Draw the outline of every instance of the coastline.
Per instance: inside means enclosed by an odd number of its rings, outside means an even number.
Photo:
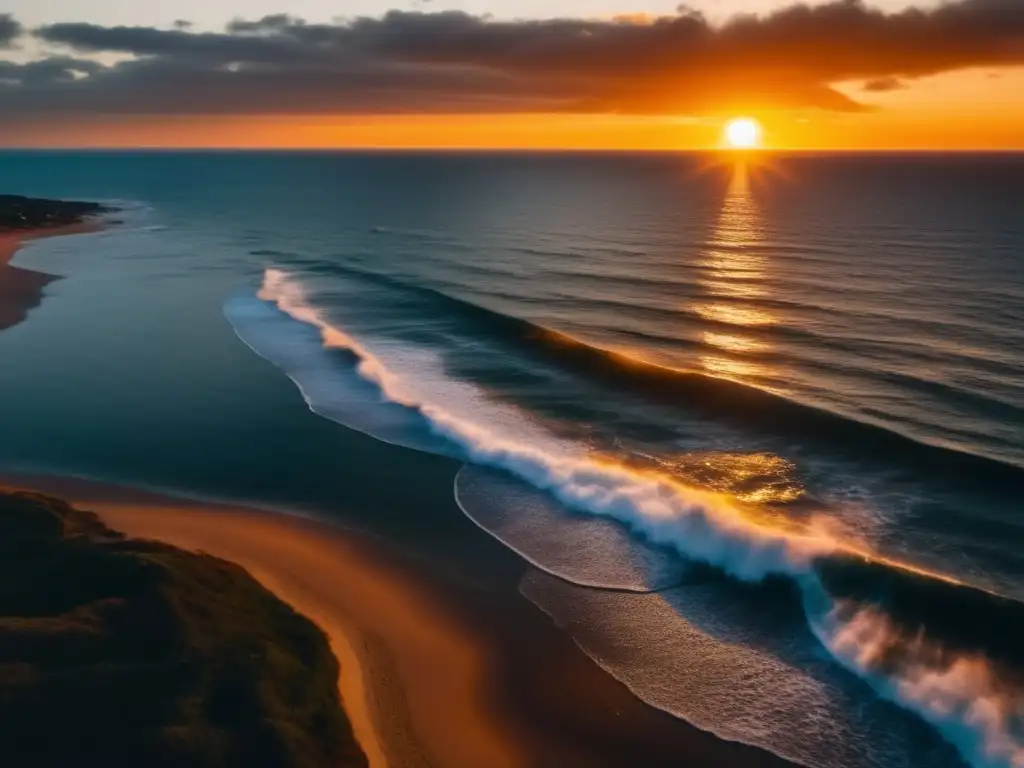
[[[77,223],[59,226],[22,229],[0,230],[0,266],[8,266],[17,251],[30,241],[44,238],[92,233],[102,231],[106,226],[100,221],[92,219]]]
[[[94,220],[86,220],[79,223],[55,227],[18,230],[0,230],[0,332],[24,321],[30,311],[40,305],[46,287],[60,278],[54,275],[14,266],[10,263],[19,250],[30,241],[45,238],[99,232],[105,228],[104,223]]]
[[[786,767],[789,763],[757,748],[723,740],[642,702],[588,657],[563,630],[519,592],[519,581],[530,566],[466,518],[455,506],[450,489],[459,465],[379,443],[344,430],[345,441],[365,442],[377,461],[356,461],[339,497],[340,508],[374,516],[374,533],[356,532],[339,524],[245,506],[190,500],[110,484],[53,476],[0,474],[0,483],[52,494],[100,515],[105,524],[130,536],[156,539],[185,550],[202,551],[240,565],[265,587],[322,628],[340,665],[339,695],[370,765],[395,768],[486,766],[490,768],[586,768],[643,765],[647,768],[678,766],[682,758],[687,766]],[[0,233],[0,300],[7,285],[19,316],[0,330],[21,322],[42,297],[42,288],[57,277],[7,265],[27,239],[101,231],[103,222],[90,219],[75,225]],[[423,528],[396,537],[395,522],[404,528],[409,507],[425,507],[444,524],[426,535]],[[17,272],[39,277],[29,286],[7,279]],[[386,477],[395,472],[404,482],[393,485]],[[260,495],[243,503],[261,506]]]
[[[104,525],[98,516],[50,495],[0,486],[0,568],[4,582],[0,596],[0,739],[6,761],[16,765],[59,766],[76,763],[122,768],[144,765],[185,768],[201,765],[241,765],[271,768],[369,768],[340,702],[337,685],[339,667],[325,634],[234,563],[157,541],[130,538]]]
[[[722,740],[644,704],[585,655],[568,636],[516,591],[470,585],[383,541],[325,522],[250,508],[188,500],[96,482],[59,477],[3,475],[0,482],[54,494],[98,514],[106,524],[131,536],[157,539],[186,550],[203,551],[243,566],[263,585],[323,629],[340,664],[339,692],[359,741],[373,767],[410,768],[417,766],[574,766],[679,765],[681,755],[691,766],[786,766],[790,764],[761,750]]]

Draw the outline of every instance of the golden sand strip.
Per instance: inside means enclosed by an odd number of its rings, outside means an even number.
[[[370,536],[306,518],[234,506],[181,499],[108,484],[55,476],[0,475],[0,484],[31,488],[67,499],[80,508],[94,510],[115,530],[232,560],[325,631],[340,665],[339,690],[344,708],[373,768],[475,768],[637,766],[648,768],[720,768],[792,768],[791,764],[757,749],[725,741],[645,705],[586,656],[550,620],[518,594],[513,584],[482,586]],[[479,547],[498,546],[480,532]]]
[[[20,239],[8,234],[0,234],[0,266],[4,266],[9,262],[19,247],[21,243]]]
[[[59,278],[52,275],[12,266],[8,263],[24,243],[33,239],[98,231],[102,229],[102,223],[93,221],[74,225],[35,230],[0,231],[0,331],[10,328],[24,321],[28,313],[41,303],[46,286]]]
[[[103,230],[104,226],[100,221],[85,221],[80,223],[66,226],[39,229],[0,231],[0,266],[7,265],[19,248],[27,242],[33,240],[51,237],[97,232]]]
[[[242,565],[261,583],[321,627],[327,635],[342,670],[338,688],[358,739],[373,766],[485,766],[499,768],[526,765],[512,736],[489,714],[491,708],[485,700],[487,650],[476,635],[450,614],[432,590],[374,556],[374,543],[322,523],[270,513],[204,505],[183,501],[145,503],[77,498],[65,492],[65,498],[98,513],[109,526],[132,536],[157,539],[185,549],[205,552]],[[367,664],[366,645],[372,640],[381,642],[392,665]]]
[[[339,690],[344,707],[360,744],[369,759],[372,768],[388,766],[383,746],[378,738],[368,706],[367,682],[364,678],[361,660],[352,641],[355,629],[335,597],[325,591],[331,578],[339,579],[339,588],[330,591],[336,593],[349,590],[355,565],[330,542],[314,541],[294,526],[253,514],[232,512],[228,518],[223,511],[193,507],[142,505],[92,501],[84,505],[100,514],[109,526],[135,537],[159,539],[184,549],[206,552],[241,565],[266,587],[298,611],[314,621],[327,635],[342,672],[339,678]],[[324,567],[323,558],[331,552],[341,564]]]

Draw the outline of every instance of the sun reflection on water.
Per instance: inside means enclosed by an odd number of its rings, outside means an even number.
[[[740,281],[738,276],[726,274],[723,279],[709,279],[700,281],[704,291],[713,295],[737,298],[755,299],[764,296],[766,292],[762,284],[757,282]]]
[[[695,306],[694,310],[702,317],[708,320],[740,326],[748,326],[769,325],[775,323],[775,318],[771,313],[754,308],[732,305],[724,304],[708,304]]]
[[[765,367],[754,361],[715,355],[702,355],[699,359],[705,372],[715,376],[740,380],[747,378],[753,378],[766,373]]]
[[[766,349],[768,345],[764,342],[744,335],[723,333],[706,332],[701,336],[705,344],[716,347],[736,353],[754,353]]]
[[[752,303],[766,297],[769,293],[767,282],[768,260],[760,248],[764,240],[763,223],[759,207],[751,193],[747,165],[741,161],[734,166],[731,181],[713,232],[697,263],[700,274],[698,280],[702,293],[711,300],[693,305],[692,310],[703,319],[717,324],[733,326],[734,330],[718,332],[708,331],[701,336],[704,344],[720,352],[700,356],[700,364],[705,372],[715,376],[742,380],[765,376],[767,372],[763,359],[755,356],[771,349],[768,341],[743,330],[772,325],[778,320],[771,312]]]
[[[778,317],[763,306],[763,300],[770,296],[770,265],[765,246],[766,237],[761,211],[751,191],[747,164],[739,161],[733,168],[730,183],[712,233],[697,262],[699,287],[704,299],[690,307],[701,319],[717,327],[702,332],[700,337],[706,351],[698,357],[702,372],[716,377],[743,382],[763,382],[770,372],[765,356],[773,346],[765,337],[765,329],[777,323]],[[803,498],[805,492],[792,464],[779,456],[766,452],[703,451],[659,458],[660,467],[686,482],[721,493],[751,506],[748,513],[757,515],[762,523],[782,528],[799,527],[798,521],[792,518],[789,505]]]
[[[758,505],[757,514],[766,516],[776,523],[793,524],[788,516],[763,507],[788,504],[802,498],[805,492],[798,478],[792,463],[774,454],[765,452],[745,453],[721,451],[706,451],[659,457],[658,462],[664,470],[690,484],[724,494],[749,504]]]

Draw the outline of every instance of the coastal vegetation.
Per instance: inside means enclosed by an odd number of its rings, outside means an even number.
[[[91,765],[163,768],[246,766],[250,768],[359,767],[367,764],[338,701],[338,665],[321,630],[262,587],[242,568],[209,555],[190,553],[159,542],[129,539],[105,526],[94,513],[79,510],[56,498],[14,489],[0,489],[0,741],[4,764],[43,766]]]
[[[11,230],[25,230],[69,226],[81,223],[87,219],[111,211],[108,207],[95,202],[67,201],[31,198],[13,195],[0,195],[0,231]]]

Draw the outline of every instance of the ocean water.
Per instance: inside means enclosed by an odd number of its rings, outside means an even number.
[[[62,277],[25,323],[0,334],[0,409],[5,427],[0,468],[67,472],[286,505],[296,487],[323,487],[348,461],[335,436],[347,431],[463,463],[451,495],[472,521],[532,564],[521,591],[565,628],[585,651],[644,700],[719,735],[759,746],[807,766],[1024,766],[1024,216],[1024,155],[780,156],[741,160],[699,155],[1,153],[4,185],[19,193],[120,201],[122,224],[98,235],[38,242],[18,257],[18,266]]]

